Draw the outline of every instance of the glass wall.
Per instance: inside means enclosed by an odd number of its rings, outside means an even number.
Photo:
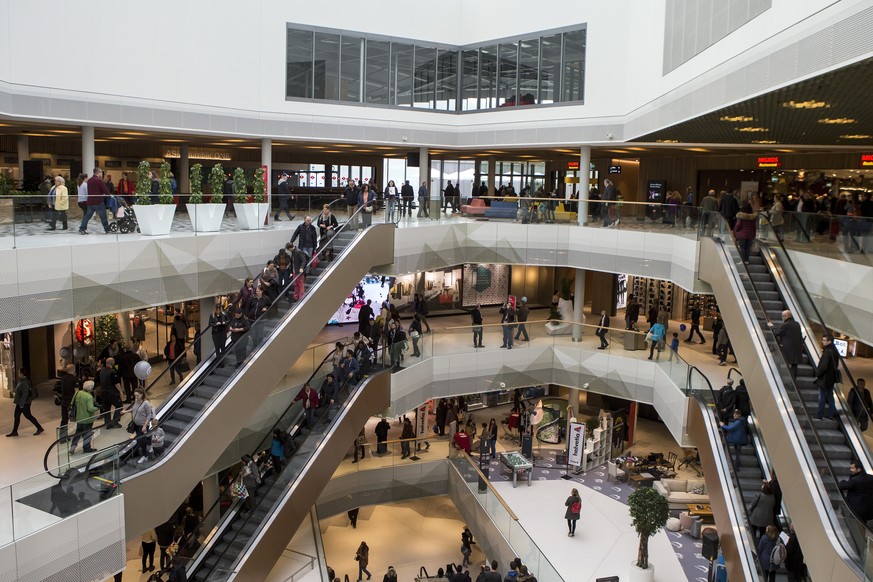
[[[401,42],[384,37],[350,36],[339,30],[312,29],[288,25],[286,44],[286,98],[421,108],[452,112],[483,110],[505,107],[560,103],[578,103],[584,101],[584,76],[587,28],[582,24],[567,31],[556,31],[479,46],[457,47],[417,44],[410,41]]]

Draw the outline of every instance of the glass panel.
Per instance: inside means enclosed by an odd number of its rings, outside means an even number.
[[[416,46],[415,51],[414,94],[414,107],[429,108],[434,108],[434,94],[436,75],[436,49]]]
[[[491,109],[497,107],[497,46],[493,45],[480,48],[479,85],[480,94],[479,109]]]
[[[561,64],[561,45],[562,35],[559,34],[545,37],[543,37],[540,42],[541,48],[541,57],[539,87],[539,103],[552,103],[559,100]]]
[[[446,51],[440,50],[438,58],[438,72],[436,109],[441,110],[456,111],[457,87],[457,73],[458,51]]]
[[[518,52],[516,43],[509,43],[507,44],[501,44],[499,48],[499,75],[498,98],[498,106],[515,106],[517,102],[517,64]]]
[[[339,51],[340,36],[335,34],[316,33],[314,51],[314,97],[317,99],[338,100]]]
[[[586,31],[580,31],[564,33],[563,57],[563,88],[561,101],[582,101],[584,97],[584,76]]]
[[[361,102],[361,79],[362,57],[362,48],[363,39],[354,37],[341,36],[341,58],[340,81],[340,89],[339,93],[341,101],[354,102]]]
[[[478,52],[476,49],[463,51],[462,56],[462,76],[461,99],[461,109],[465,111],[470,110],[474,110],[478,108],[477,84],[478,82]]]
[[[380,41],[366,40],[366,55],[365,102],[372,103],[388,104],[389,56],[390,43],[386,41]]]
[[[413,71],[414,57],[413,45],[409,44],[392,43],[391,48],[391,76],[390,80],[391,104],[399,106],[412,106]]]
[[[518,72],[519,80],[518,99],[520,105],[531,105],[536,104],[538,81],[539,53],[539,39],[525,40],[519,43],[519,65]]]
[[[286,84],[286,97],[312,98],[312,51],[313,33],[309,31],[302,31],[288,28],[287,35],[287,61]]]

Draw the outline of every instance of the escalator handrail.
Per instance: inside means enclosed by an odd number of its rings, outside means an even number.
[[[696,390],[690,390],[692,374],[696,371],[699,376],[703,378],[706,384],[706,389],[714,403],[718,402],[716,394],[708,377],[696,366],[690,366],[688,372],[688,381],[689,389],[693,396],[706,410],[712,414],[719,443],[725,455],[728,469],[728,477],[738,496],[733,504],[735,508],[739,507],[747,526],[750,524],[748,513],[743,494],[743,489],[738,476],[738,467],[734,467],[733,456],[723,431],[720,428],[720,423],[715,410],[712,410],[704,398]],[[755,564],[759,576],[764,572],[760,564],[750,527],[742,527],[744,537],[743,546],[747,560],[751,557],[751,562]],[[755,445],[756,451],[759,446]],[[751,551],[748,550],[751,545]]]
[[[822,487],[815,487],[833,531],[841,533],[851,545],[850,532],[846,532],[844,527],[839,524],[839,517],[836,512],[820,471],[815,463],[809,443],[798,423],[794,428],[799,437],[800,444],[809,452],[804,457],[814,482],[818,480]],[[837,487],[839,483],[822,443],[806,406],[801,397],[801,408],[811,429],[811,433],[815,444],[822,453],[827,471],[830,478]],[[785,397],[788,397],[789,388],[781,375],[777,370],[773,353],[765,343],[761,348],[767,356],[765,360],[770,368],[770,372],[777,384],[782,386]],[[745,294],[750,303],[754,300],[766,317],[766,311],[746,265],[740,260],[746,276],[752,285],[752,290],[755,295],[754,299]],[[850,564],[855,568],[859,567],[853,556],[863,561],[862,553],[856,553],[855,549],[851,547],[846,548],[838,536],[835,541],[845,552]],[[845,499],[841,495],[839,504],[846,521],[852,520],[860,522],[846,503]],[[729,252],[725,243],[721,241],[720,247],[725,256],[726,262],[736,270],[737,275],[742,277],[736,262]],[[754,305],[748,316],[758,324],[758,332],[772,335],[772,331],[760,325],[760,320],[754,312]],[[793,413],[794,408],[789,398],[785,398],[786,409]],[[795,384],[789,373],[790,384],[795,394],[800,395]],[[737,278],[736,283],[742,293],[743,288],[741,281]],[[870,534],[866,524],[861,524],[862,528]],[[780,356],[782,351],[776,350]]]
[[[256,512],[255,508],[246,515],[244,520],[236,530],[231,539],[226,540],[228,549],[232,548],[234,542],[235,542],[245,526],[253,517]],[[344,391],[349,384],[349,379],[346,378],[340,388],[340,391]],[[299,422],[300,417],[305,413],[301,410],[295,419],[292,423]],[[258,498],[258,504],[265,502],[266,496],[263,495]],[[292,457],[298,453],[302,448],[302,443],[301,446],[297,448],[291,456]],[[287,470],[290,465],[290,457],[288,462],[283,470]],[[282,499],[281,495],[278,499],[272,502],[274,505]],[[281,472],[275,476],[277,481]],[[220,540],[216,538],[214,543],[218,543]],[[214,549],[214,544],[209,547]],[[339,416],[336,416],[334,420],[335,421]],[[209,573],[215,570],[212,568]],[[204,555],[204,559],[208,554],[208,553]],[[348,396],[352,396],[351,392]],[[301,474],[304,472],[302,469]]]
[[[783,237],[774,229],[775,236],[780,248],[794,277],[800,287],[800,291],[813,310],[816,318],[826,332],[830,333],[826,321],[822,316],[813,300],[811,295],[793,261],[784,243]],[[856,382],[844,358],[839,356],[839,361],[849,381],[851,387],[856,387]],[[863,401],[863,398],[860,398],[861,403],[869,418],[873,418],[873,410],[870,410]],[[763,247],[769,251],[769,246],[765,244]],[[813,342],[818,350],[819,348],[816,342]]]

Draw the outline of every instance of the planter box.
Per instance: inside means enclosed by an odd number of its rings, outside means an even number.
[[[226,206],[224,203],[218,204],[209,203],[193,204],[186,204],[187,211],[193,227],[196,232],[216,232],[220,230]]]
[[[240,228],[244,230],[257,230],[263,228],[270,206],[266,203],[247,203],[245,204],[233,203],[234,209]]]
[[[134,208],[137,220],[140,230],[143,235],[151,236],[166,235],[170,232],[175,211],[176,206],[172,204],[142,205],[137,204]]]

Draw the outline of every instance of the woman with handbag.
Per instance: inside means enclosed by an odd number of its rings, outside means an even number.
[[[170,384],[175,384],[177,374],[179,383],[182,379],[183,368],[182,361],[187,365],[187,361],[183,356],[177,363],[175,359],[184,353],[184,341],[178,338],[174,332],[172,332],[170,338],[165,347],[164,352],[170,371]]]
[[[324,204],[322,211],[317,218],[317,224],[320,236],[320,244],[322,248],[327,248],[326,261],[332,261],[334,258],[334,250],[332,244],[332,240],[338,228],[338,222],[336,218],[331,212],[329,204]]]
[[[136,443],[130,457],[140,456],[136,464],[141,464],[148,460],[148,444],[149,440],[145,435],[155,416],[154,408],[146,397],[144,391],[140,388],[134,389],[134,401],[123,413],[131,412],[133,431]]]
[[[421,320],[419,314],[414,314],[412,322],[409,327],[409,336],[411,337],[413,346],[413,357],[421,357],[422,353],[419,349],[418,344],[422,333]]]
[[[369,548],[365,541],[362,541],[356,552],[355,559],[359,565],[359,573],[358,582],[362,581],[362,574],[366,572],[368,581],[371,577],[371,573],[366,569],[369,561]]]

